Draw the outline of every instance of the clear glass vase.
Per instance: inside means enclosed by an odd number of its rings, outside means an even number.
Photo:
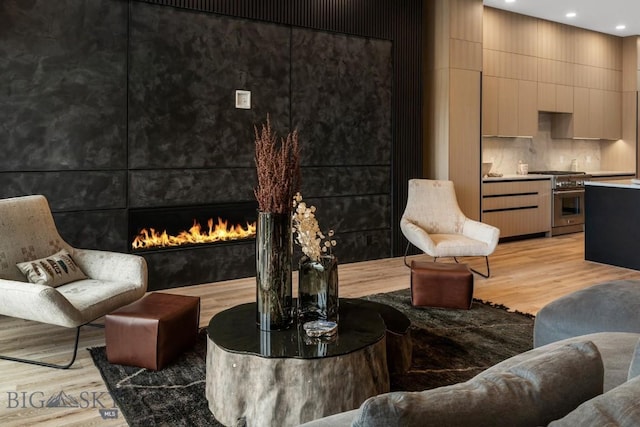
[[[258,212],[258,217],[256,235],[256,299],[257,305],[256,322],[261,330],[266,331],[286,329],[292,325],[293,319],[292,274],[292,255],[293,257],[291,215],[262,212]]]
[[[298,317],[303,322],[314,320],[326,320],[337,321],[339,301],[338,292],[338,259],[333,255],[322,255],[318,261],[314,261],[304,255],[300,261],[299,270],[298,299]]]

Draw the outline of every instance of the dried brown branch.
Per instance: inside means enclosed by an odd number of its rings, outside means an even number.
[[[267,115],[267,121],[260,130],[254,125],[256,147],[255,160],[257,170],[258,184],[254,191],[260,211],[276,213],[290,213],[292,209],[292,201],[295,194],[299,191],[301,179],[300,164],[300,158],[297,129],[287,135],[287,139],[281,138],[279,142],[276,135],[272,129],[269,115]]]

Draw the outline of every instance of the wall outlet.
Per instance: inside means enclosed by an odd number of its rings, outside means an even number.
[[[242,90],[236,90],[235,97],[235,104],[236,108],[241,109],[251,109],[251,93],[250,91]]]
[[[590,155],[587,155],[586,158],[586,163],[591,163],[592,159]]]
[[[560,156],[560,160],[559,160],[561,164],[564,163],[564,156]]]

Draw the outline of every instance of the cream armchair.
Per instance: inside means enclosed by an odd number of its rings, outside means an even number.
[[[145,294],[147,287],[147,269],[145,260],[141,257],[127,254],[74,248],[64,241],[57,231],[47,200],[43,196],[35,195],[0,200],[0,315],[8,316],[70,328],[76,328],[75,344],[71,361],[64,366],[39,361],[0,356],[1,359],[65,369],[71,366],[75,360],[78,346],[80,327],[118,308],[137,300]],[[62,284],[52,284],[30,283],[17,265],[29,261],[45,259],[49,260],[62,250],[66,250],[71,258],[67,264],[61,263],[62,268],[57,268],[54,261],[51,271],[57,282],[65,281],[63,277],[70,263],[82,278]],[[49,270],[45,264],[40,270]],[[27,265],[41,265],[36,262]]]
[[[490,273],[488,256],[495,250],[499,239],[499,229],[495,227],[467,218],[460,209],[456,197],[453,182],[439,180],[411,179],[409,183],[407,204],[400,223],[402,232],[409,242],[407,249],[411,243],[430,256],[434,257],[434,261],[440,257],[453,257],[456,262],[458,257],[473,256],[485,256],[487,274],[472,270],[484,277],[489,277]]]

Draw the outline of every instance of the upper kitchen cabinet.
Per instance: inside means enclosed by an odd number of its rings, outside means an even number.
[[[519,134],[518,119],[518,80],[503,78],[498,78],[498,131],[497,135],[511,136],[515,136]]]
[[[538,110],[547,112],[572,113],[574,106],[574,95],[573,91],[574,79],[574,52],[573,47],[575,35],[574,27],[569,26],[549,21],[539,20],[537,32],[538,48]]]
[[[574,105],[573,114],[560,114],[552,116],[551,138],[595,139],[616,140],[622,138],[622,101],[620,92],[581,87],[574,87]]]
[[[572,113],[574,106],[574,95],[573,91],[574,71],[573,64],[567,62],[546,58],[538,58],[538,110],[548,112]],[[560,52],[554,54],[560,57],[568,56],[563,49],[559,49]],[[552,52],[547,52],[551,49],[542,49],[540,50],[553,57]]]
[[[615,91],[603,91],[603,129],[602,138],[608,140],[618,140],[622,138],[622,93]]]
[[[486,136],[502,136],[506,137],[525,136],[537,135],[538,125],[537,99],[538,95],[537,83],[538,77],[536,38],[531,36],[537,33],[537,19],[530,17],[485,7],[483,18],[483,81],[482,104],[482,133]]]
[[[565,113],[573,113],[574,105],[574,89],[572,86],[562,85],[551,83],[538,82],[538,95],[537,99],[539,111]]]
[[[482,131],[483,135],[498,135],[498,84],[499,78],[490,76],[482,76],[482,111],[481,115]]]
[[[532,136],[536,135],[538,128],[537,95],[537,82],[490,76],[483,76],[482,121],[483,135],[512,137],[519,136]]]
[[[537,134],[537,111],[554,113],[552,121],[552,138],[581,138],[615,140],[622,138],[622,67],[623,63],[622,38],[496,9],[484,7],[483,46],[483,103],[482,120],[484,136],[532,136]],[[629,42],[629,49],[635,47]]]
[[[536,136],[538,129],[537,91],[537,82],[521,80],[518,83],[518,135],[523,136]]]

